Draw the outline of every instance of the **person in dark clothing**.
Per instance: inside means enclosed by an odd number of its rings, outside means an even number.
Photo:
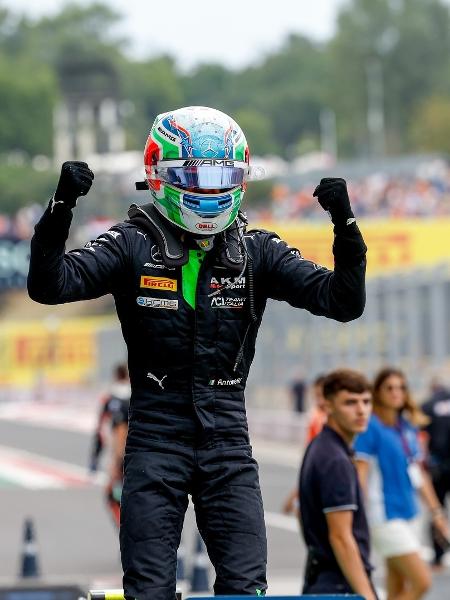
[[[104,435],[104,428],[106,423],[110,424],[112,431],[121,424],[128,422],[128,414],[131,391],[128,374],[127,366],[124,364],[117,364],[114,369],[114,380],[108,393],[102,398],[101,407],[94,434],[90,456],[89,468],[91,472],[97,472],[99,461],[105,446]]]
[[[303,593],[308,594],[337,593],[358,593],[367,600],[376,600],[376,595],[369,576],[372,569],[369,559],[370,552],[369,533],[358,476],[352,457],[351,445],[355,436],[366,429],[371,411],[371,385],[359,372],[341,369],[328,374],[323,381],[323,391],[328,419],[322,431],[310,443],[305,453],[300,470],[299,485],[301,528],[308,551]]]
[[[292,381],[290,388],[294,408],[295,412],[302,413],[305,409],[304,402],[305,404],[306,381],[300,377]]]
[[[123,481],[123,464],[126,438],[128,429],[128,418],[131,390],[127,367],[125,364],[117,364],[114,369],[114,380],[107,395],[103,399],[92,446],[90,461],[90,468],[91,472],[97,471],[99,460],[105,446],[104,439],[104,426],[109,423],[111,430],[110,449],[111,457],[108,472],[108,480],[105,491],[107,505],[115,524],[119,527],[120,521],[120,506]]]
[[[77,197],[87,194],[94,176],[85,162],[64,162],[56,191],[32,238],[28,288],[31,298],[42,303],[53,304],[93,298],[109,293],[113,294],[127,348],[132,391],[122,493],[120,538],[125,597],[143,600],[173,600],[175,595],[176,555],[190,493],[194,503],[198,527],[216,571],[215,594],[256,594],[266,590],[266,535],[257,464],[252,455],[246,420],[244,390],[255,349],[256,338],[268,298],[283,300],[295,307],[344,322],[360,317],[365,305],[365,245],[354,219],[344,179],[323,179],[314,192],[321,206],[329,212],[334,225],[334,271],[328,270],[307,260],[274,233],[261,230],[246,231],[246,218],[239,210],[248,179],[258,174],[250,164],[246,138],[237,123],[220,111],[204,107],[187,107],[159,115],[153,123],[144,153],[146,181],[137,185],[151,190],[151,203],[130,208],[129,217],[83,248],[65,253],[65,245]]]
[[[426,464],[430,474],[436,495],[444,512],[447,497],[450,493],[450,391],[439,380],[433,380],[431,386],[431,396],[421,407],[423,412],[429,417],[430,423],[424,428],[428,435]],[[433,522],[429,526],[434,550],[433,565],[436,570],[442,566],[443,557],[446,551],[450,549],[450,540],[443,536]]]

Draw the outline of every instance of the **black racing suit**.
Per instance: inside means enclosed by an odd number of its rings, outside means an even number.
[[[189,493],[193,499],[199,528],[216,571],[215,594],[253,594],[266,589],[266,535],[257,466],[249,442],[243,392],[254,353],[257,333],[268,298],[287,301],[292,306],[345,322],[361,316],[365,302],[365,245],[355,223],[335,232],[334,250],[335,268],[333,272],[304,259],[274,233],[252,230],[245,235],[249,266],[241,279],[221,263],[215,248],[206,253],[198,277],[195,311],[183,298],[182,267],[168,269],[160,261],[155,241],[150,233],[129,222],[119,223],[84,248],[64,253],[72,214],[62,203],[48,209],[36,227],[32,241],[28,290],[32,299],[49,305],[93,298],[112,293],[128,350],[129,372],[132,386],[120,533],[125,596],[142,600],[173,600],[175,594],[176,558]],[[252,310],[248,311],[250,286],[253,299]],[[234,287],[220,287],[234,281]]]

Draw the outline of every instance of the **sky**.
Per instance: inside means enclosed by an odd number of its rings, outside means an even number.
[[[124,16],[118,32],[134,40],[130,52],[137,57],[166,53],[175,57],[179,66],[186,69],[203,62],[221,63],[230,68],[239,68],[256,62],[280,47],[289,33],[301,33],[317,40],[325,40],[333,34],[338,10],[347,0],[267,0],[228,0],[221,2],[213,0],[103,0]],[[0,4],[16,13],[21,12],[32,18],[58,13],[67,0],[0,0]],[[91,0],[78,0],[77,4],[90,4]]]

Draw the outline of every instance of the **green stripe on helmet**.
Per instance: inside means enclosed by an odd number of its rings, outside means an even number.
[[[241,189],[237,189],[237,190],[233,192],[233,208],[230,214],[229,219],[227,223],[226,228],[230,226],[233,223],[237,216],[242,200],[244,193]]]
[[[156,198],[156,201],[160,203],[165,209],[168,217],[173,223],[177,224],[183,228],[185,228],[185,225],[182,219],[181,213],[179,208],[180,204],[180,192],[168,185],[164,185],[164,197]]]
[[[245,161],[245,153],[246,143],[241,143],[236,146],[235,151],[235,157],[234,155],[235,160],[244,161]]]
[[[155,128],[152,133],[154,137],[162,146],[162,155],[165,159],[170,158],[180,158],[180,148],[176,145],[167,140],[160,136]]]

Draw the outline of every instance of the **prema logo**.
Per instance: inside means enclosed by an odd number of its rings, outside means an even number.
[[[156,308],[163,309],[174,310],[178,310],[178,300],[174,299],[154,298],[138,296],[136,300],[138,305],[144,307]]]
[[[207,231],[211,231],[216,229],[217,228],[217,224],[215,223],[198,223],[197,222],[196,227],[198,230]]]
[[[154,277],[142,275],[140,281],[140,288],[146,288],[162,290],[166,290],[174,292],[178,291],[177,290],[177,280],[163,277]]]

